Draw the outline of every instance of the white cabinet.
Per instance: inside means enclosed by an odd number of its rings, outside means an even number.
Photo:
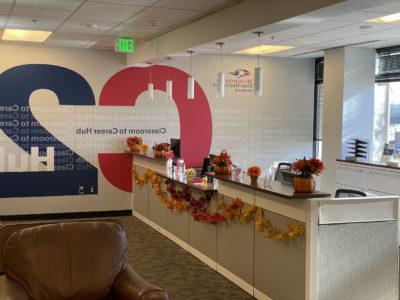
[[[367,165],[348,162],[341,162],[340,160],[337,164],[337,188],[341,188],[354,189],[377,195],[400,195],[400,169],[396,169],[376,166],[372,165]]]
[[[339,184],[349,186],[358,187],[363,190],[367,188],[367,184],[368,180],[367,181],[368,170],[365,168],[355,168],[351,166],[345,166],[341,166],[337,168],[337,184]]]

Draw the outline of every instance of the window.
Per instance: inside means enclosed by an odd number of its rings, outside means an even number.
[[[385,143],[394,144],[396,149],[400,149],[400,46],[378,49],[377,49],[376,72],[375,97],[374,120],[374,135],[373,160],[380,161],[382,153]]]
[[[314,138],[313,153],[314,157],[321,158],[322,142],[322,122],[323,100],[323,82],[324,62],[323,58],[317,58],[315,61],[315,79],[314,102],[314,121],[313,140]]]

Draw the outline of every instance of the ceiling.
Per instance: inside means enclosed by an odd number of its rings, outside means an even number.
[[[0,37],[4,28],[41,30],[53,32],[45,44],[51,46],[78,47],[105,48],[113,48],[115,38],[120,35],[135,38],[136,42],[140,43],[200,18],[228,7],[243,0],[0,0]]]
[[[267,56],[286,57],[318,57],[323,56],[323,50],[350,45],[355,47],[378,48],[396,45],[400,45],[400,23],[394,24],[370,23],[365,21],[375,18],[400,12],[400,1],[386,1],[385,4],[377,6],[372,5],[361,10],[355,10],[352,6],[352,13],[342,9],[338,10],[334,5],[324,12],[323,16],[306,15],[293,18],[266,26],[225,38],[224,53],[231,53],[248,48],[254,47],[258,45],[258,37],[252,33],[255,31],[263,31],[264,33],[261,38],[261,44],[273,44],[278,45],[293,46],[294,48],[286,51],[267,54]],[[215,41],[193,48],[196,52],[203,53],[220,53],[219,47],[215,43],[220,41]],[[183,56],[187,55],[184,52],[172,54],[178,56]]]
[[[110,49],[114,47],[115,38],[119,35],[133,37],[137,43],[141,43],[179,27],[243,1],[244,0],[0,0],[0,36],[4,28],[28,29],[54,31],[45,44],[49,46],[55,46]],[[295,47],[286,51],[267,54],[267,56],[290,57],[316,57],[323,56],[323,51],[332,48],[351,45],[357,47],[378,48],[400,44],[400,23],[394,24],[368,23],[367,20],[400,12],[400,1],[384,0],[365,0],[362,5],[356,0],[350,0],[345,8],[333,5],[323,11],[299,16],[224,38],[224,53],[231,53],[258,45],[258,40],[252,31],[264,31],[260,43],[290,46]],[[191,49],[199,53],[219,53],[219,47],[215,43],[220,41],[213,41]],[[180,53],[171,53],[170,56],[187,56],[185,49]]]

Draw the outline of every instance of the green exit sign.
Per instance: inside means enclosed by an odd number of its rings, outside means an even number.
[[[133,39],[131,38],[119,37],[115,42],[115,51],[119,53],[133,53],[135,48],[135,43]]]

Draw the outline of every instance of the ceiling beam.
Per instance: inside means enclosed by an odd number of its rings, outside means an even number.
[[[134,54],[127,55],[127,65],[131,65],[163,58],[168,55],[203,44],[257,28],[285,20],[336,4],[350,1],[338,0],[304,0],[300,1],[286,0],[247,0],[186,25],[171,31],[139,45]]]

